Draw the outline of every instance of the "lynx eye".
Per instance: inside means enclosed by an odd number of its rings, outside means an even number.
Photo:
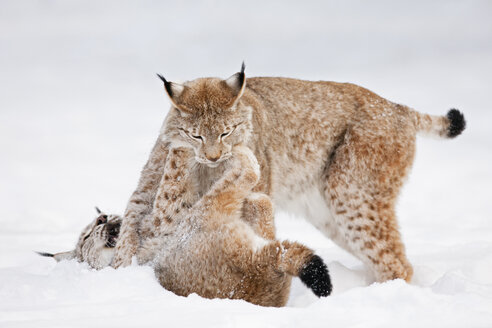
[[[235,129],[236,127],[233,128],[225,132],[220,135],[220,138],[224,138],[232,134],[232,133]]]
[[[189,137],[193,139],[203,141],[203,137],[198,135],[194,135],[190,132],[182,128],[177,128]]]

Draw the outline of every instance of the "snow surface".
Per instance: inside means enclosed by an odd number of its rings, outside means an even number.
[[[187,327],[492,327],[492,228],[490,187],[492,180],[492,114],[490,97],[492,92],[492,3],[488,1],[334,1],[209,1],[205,2],[105,1],[1,1],[0,6],[0,197],[0,327],[145,327],[150,326]],[[303,220],[278,212],[278,237],[302,241],[317,251],[329,265],[335,287],[333,296],[319,300],[296,279],[287,308],[261,308],[242,301],[206,300],[195,295],[180,298],[160,287],[148,266],[92,271],[86,265],[73,262],[58,263],[35,255],[32,250],[56,252],[72,248],[79,233],[94,215],[94,204],[109,212],[122,213],[169,106],[155,71],[174,81],[212,75],[226,78],[238,70],[244,58],[247,75],[283,76],[353,82],[365,86],[387,98],[433,114],[444,114],[450,106],[463,110],[468,120],[468,131],[454,141],[419,138],[416,161],[398,206],[401,229],[410,259],[415,268],[415,279],[410,285],[398,280],[377,285],[359,261],[333,244]]]

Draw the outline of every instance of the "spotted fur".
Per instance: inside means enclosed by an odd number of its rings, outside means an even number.
[[[259,179],[259,166],[250,149],[244,146],[236,146],[232,149],[230,159],[224,163],[226,168],[223,176],[215,182],[203,196],[199,195],[197,188],[197,165],[189,148],[171,149],[154,201],[153,212],[143,220],[137,233],[140,241],[136,254],[139,264],[151,264],[161,285],[176,294],[186,296],[193,293],[209,298],[241,299],[263,306],[283,306],[287,303],[292,276],[298,276],[318,296],[327,296],[331,293],[332,287],[327,268],[323,261],[304,245],[294,242],[276,240],[273,221],[273,206],[268,195],[250,192]],[[99,218],[84,230],[75,251],[79,260],[86,261],[96,269],[111,264],[114,252],[109,253],[100,248],[105,239],[103,233],[112,222],[100,223]]]
[[[37,252],[40,256],[53,257],[58,261],[76,258],[80,262],[86,262],[92,267],[98,269],[111,265],[115,252],[116,242],[118,238],[122,219],[120,216],[112,214],[107,215],[96,208],[98,212],[97,217],[88,225],[84,228],[79,237],[75,249],[70,251],[52,254],[43,252]]]
[[[378,281],[400,278],[410,281],[413,272],[400,237],[395,211],[396,199],[413,162],[416,135],[420,133],[446,138],[453,137],[462,132],[465,126],[464,116],[455,109],[445,117],[420,113],[406,106],[391,102],[362,87],[353,84],[320,81],[316,82],[285,78],[259,77],[245,79],[242,86],[237,88],[238,74],[228,79],[200,78],[180,85],[174,84],[170,97],[172,106],[159,137],[141,176],[139,185],[128,203],[126,214],[130,219],[127,227],[135,227],[152,211],[157,189],[170,146],[192,148],[197,163],[198,191],[203,194],[223,174],[224,164],[231,155],[233,145],[244,143],[255,153],[261,168],[261,179],[253,190],[269,194],[277,207],[304,217],[339,245],[363,261],[371,270]],[[139,241],[129,230],[118,244],[114,266],[128,265]]]

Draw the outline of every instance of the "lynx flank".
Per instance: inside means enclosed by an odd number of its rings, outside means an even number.
[[[387,100],[366,89],[352,84],[320,81],[314,82],[285,78],[265,77],[245,78],[244,64],[242,70],[225,80],[217,78],[201,78],[181,84],[169,82],[160,76],[172,105],[150,157],[142,172],[138,187],[131,197],[127,208],[114,266],[127,265],[136,252],[139,241],[135,229],[147,214],[152,213],[154,200],[170,145],[192,148],[199,165],[200,192],[204,193],[223,171],[223,165],[235,144],[244,143],[253,150],[261,167],[261,179],[254,190],[270,195],[277,207],[303,216],[327,236],[364,262],[371,270],[378,281],[400,278],[410,281],[413,273],[402,243],[395,214],[395,201],[413,162],[416,134],[421,133],[452,139],[465,129],[465,119],[458,110],[452,109],[444,116],[436,116],[420,113],[408,107]]]
[[[206,298],[220,298],[243,299],[252,303],[265,306],[283,306],[287,302],[292,276],[298,276],[318,296],[329,296],[332,287],[326,266],[321,259],[309,249],[299,243],[275,240],[272,203],[267,195],[250,192],[259,179],[259,166],[250,149],[243,146],[236,146],[233,151],[234,155],[227,161],[225,173],[201,199],[197,193],[196,166],[191,149],[171,149],[155,200],[154,213],[142,222],[139,233],[141,244],[137,252],[137,259],[140,264],[151,263],[158,279],[163,287],[179,295],[186,296],[194,292]],[[100,251],[103,245],[111,246],[114,236],[110,233],[104,235],[101,231],[111,231],[114,222],[102,222],[99,216],[82,234],[75,251],[55,254],[55,259],[62,259],[61,254],[72,254],[82,248],[81,256],[77,256],[79,261],[87,261],[99,269],[103,263],[109,265],[115,250],[110,248]]]

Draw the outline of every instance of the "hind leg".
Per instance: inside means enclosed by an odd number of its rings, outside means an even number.
[[[242,214],[241,218],[251,226],[259,236],[269,240],[274,240],[275,238],[274,214],[272,201],[267,195],[260,193],[251,193],[243,202]]]
[[[372,271],[379,282],[401,278],[409,282],[412,277],[413,270],[405,255],[405,249],[401,239],[392,205],[386,202],[376,199],[366,192],[362,192],[359,199],[341,196],[347,189],[339,188],[328,193],[330,209],[335,223],[331,228],[337,230],[337,241],[346,249],[364,262]]]
[[[344,140],[334,154],[324,176],[325,182],[323,193],[334,221],[329,227],[337,242],[364,262],[374,273],[378,281],[383,281],[400,278],[410,282],[413,272],[412,267],[406,257],[404,248],[398,228],[394,207],[396,198],[413,159],[414,147],[413,139],[389,142],[385,139],[376,137],[368,138],[366,133],[363,138],[356,131],[352,130],[347,132]]]

